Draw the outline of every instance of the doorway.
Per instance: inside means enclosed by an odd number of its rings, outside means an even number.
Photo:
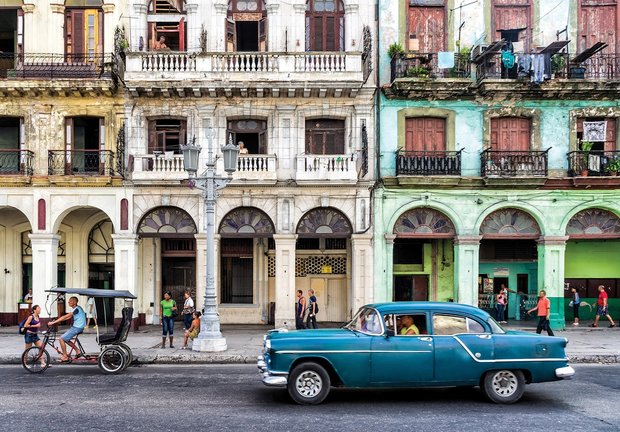
[[[236,21],[237,51],[246,52],[255,52],[259,51],[258,22],[258,21]]]
[[[161,299],[165,292],[170,292],[171,298],[175,301],[180,312],[184,303],[184,292],[189,289],[192,293],[195,300],[196,281],[195,264],[195,258],[180,257],[162,257],[162,288]],[[176,319],[182,321],[182,316],[179,312]]]
[[[336,278],[314,277],[310,279],[310,286],[314,291],[319,307],[319,316],[320,321],[329,322],[343,322],[346,320],[347,298],[347,286],[345,278]],[[308,294],[304,292],[304,297]]]
[[[429,279],[428,275],[401,275],[397,276],[394,276],[394,284],[393,301],[428,301],[428,295]]]
[[[106,290],[114,290],[114,279],[115,275],[114,268],[114,264],[99,264],[89,263],[89,288],[92,288]],[[97,314],[96,320],[98,325],[103,325],[107,323],[108,326],[113,325],[114,321],[115,299],[113,298],[95,298],[95,303]],[[85,309],[85,304],[81,306]]]

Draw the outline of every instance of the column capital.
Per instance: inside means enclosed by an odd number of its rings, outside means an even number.
[[[301,4],[297,3],[299,4],[294,4],[293,7],[295,11],[295,13],[300,14],[305,14],[306,9],[306,5],[305,4]]]
[[[228,5],[226,1],[225,3],[214,3],[213,6],[217,14],[226,14],[228,9]]]
[[[478,235],[471,235],[469,236],[465,235],[463,236],[456,236],[454,240],[454,244],[457,245],[470,245],[479,246],[482,236]]]
[[[134,3],[133,5],[135,14],[138,15],[146,15],[147,13],[147,5],[142,3]]]
[[[569,236],[541,236],[537,241],[539,245],[554,245],[565,246],[569,238]]]
[[[198,9],[198,3],[188,3],[185,5],[185,9],[187,13],[188,14],[193,14],[197,13]]]
[[[65,6],[62,4],[50,4],[51,9],[52,13],[64,14],[65,10]]]
[[[111,238],[112,238],[115,244],[125,244],[129,245],[133,244],[137,244],[139,240],[139,236],[135,234],[111,234]]]
[[[56,242],[56,243],[60,240],[61,236],[57,234],[47,233],[32,233],[28,235],[28,236],[32,243],[33,242],[41,243],[48,242]]]
[[[354,241],[365,241],[363,240],[371,241],[373,237],[372,233],[365,233],[361,234],[352,234],[351,236],[351,240]]]
[[[349,3],[344,6],[345,12],[345,14],[357,13],[359,10],[359,4],[357,4]]]
[[[271,3],[267,5],[266,8],[268,15],[271,15],[277,13],[280,7],[280,4],[278,3]]]
[[[105,3],[102,5],[102,9],[104,13],[105,14],[109,14],[113,12],[114,12],[115,6],[115,4],[113,3]]]
[[[385,234],[385,241],[387,245],[393,245],[394,241],[397,237],[397,235],[393,234]]]
[[[22,4],[22,9],[24,12],[25,13],[33,13],[36,7],[36,5],[31,3],[27,3],[23,5]],[[64,9],[64,6],[63,7]]]
[[[295,243],[299,235],[295,234],[275,234],[274,233],[273,238],[276,244],[276,249],[278,249],[278,245],[281,245],[289,243]]]

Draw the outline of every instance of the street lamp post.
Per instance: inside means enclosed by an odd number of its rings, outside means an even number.
[[[238,147],[233,144],[231,134],[227,144],[221,148],[224,162],[224,168],[229,177],[217,177],[215,171],[215,158],[213,152],[213,139],[216,132],[211,128],[207,128],[206,133],[208,148],[206,169],[200,178],[197,175],[200,147],[195,145],[195,141],[185,146],[181,146],[184,162],[184,168],[193,182],[202,192],[205,208],[205,229],[207,237],[206,254],[206,286],[204,300],[204,312],[201,319],[201,329],[199,335],[194,341],[192,349],[196,351],[226,351],[227,343],[220,330],[220,326],[215,285],[214,232],[215,218],[215,206],[219,190],[226,186],[232,179],[232,173],[236,170],[239,151]]]

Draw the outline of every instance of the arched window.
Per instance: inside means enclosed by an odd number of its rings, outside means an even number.
[[[344,51],[344,5],[342,0],[307,0],[306,5],[306,51]]]
[[[267,51],[267,45],[266,41],[267,33],[267,14],[264,0],[230,0],[228,8],[226,30],[227,30],[226,43],[226,49],[230,52],[237,51],[248,52]]]

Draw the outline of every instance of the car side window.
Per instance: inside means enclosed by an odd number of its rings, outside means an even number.
[[[395,315],[396,321],[396,335],[403,336],[414,336],[423,334],[427,334],[426,321],[426,315],[418,313],[414,313],[410,314],[399,314]]]
[[[462,333],[484,333],[485,329],[479,322],[468,317],[444,315],[440,314],[435,314],[433,317],[433,334],[438,335],[450,335]]]

